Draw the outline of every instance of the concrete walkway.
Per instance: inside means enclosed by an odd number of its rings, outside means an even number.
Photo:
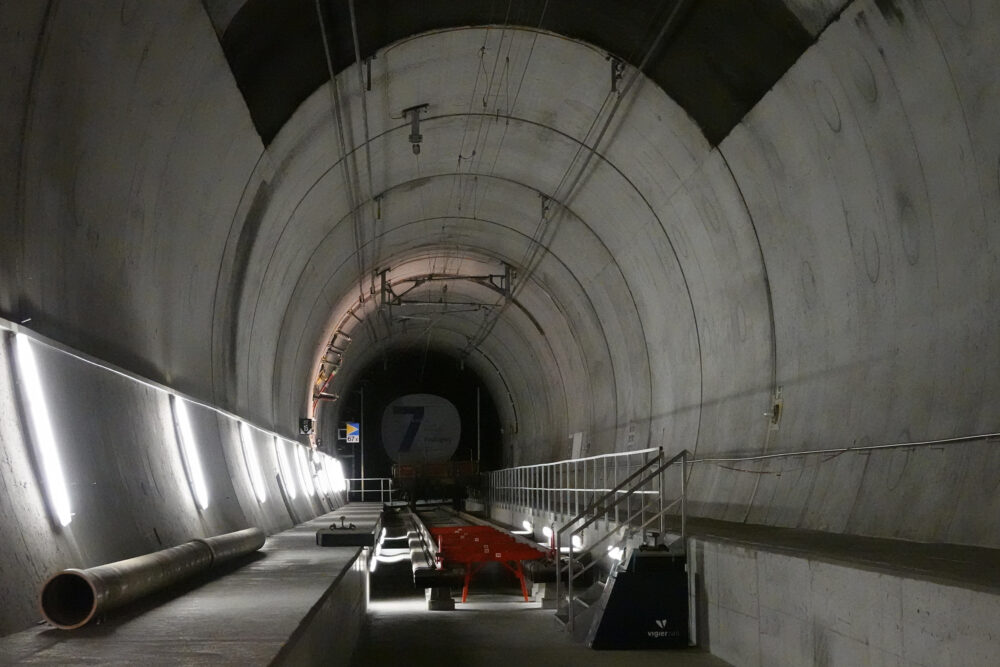
[[[0,664],[81,665],[265,665],[284,660],[296,661],[288,655],[330,597],[352,591],[351,615],[362,614],[364,602],[363,576],[345,583],[344,575],[351,572],[361,548],[354,547],[324,548],[315,545],[315,531],[343,515],[360,527],[375,525],[381,506],[369,503],[342,508],[268,538],[260,554],[236,565],[221,576],[194,581],[186,587],[151,597],[113,612],[104,619],[74,631],[59,630],[44,625],[0,639]]]

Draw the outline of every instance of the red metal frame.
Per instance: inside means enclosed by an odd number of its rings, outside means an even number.
[[[429,527],[430,532],[437,538],[439,567],[449,564],[462,564],[465,569],[465,575],[462,602],[466,602],[471,578],[488,562],[498,562],[510,571],[518,578],[525,601],[529,599],[521,561],[540,559],[546,556],[545,551],[517,540],[510,534],[490,526],[470,525],[466,526],[453,526]]]

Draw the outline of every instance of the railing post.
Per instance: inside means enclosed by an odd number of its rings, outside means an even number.
[[[550,478],[551,470],[551,465],[546,465],[543,470],[542,476],[545,489],[542,512],[551,512],[551,482]]]
[[[562,514],[565,519],[571,516],[570,503],[570,487],[570,465],[568,462],[563,465],[562,475],[563,474],[562,484],[563,492],[563,503],[561,509]]]
[[[616,488],[618,485],[618,461],[619,457],[615,457],[614,461],[613,470],[613,477],[614,475],[613,483],[610,488]],[[614,520],[616,524],[620,524],[619,515],[619,508],[618,504],[614,504]],[[611,501],[616,501],[618,497],[613,497]]]
[[[632,494],[626,494],[626,515],[627,529],[630,533],[631,525],[631,502]],[[630,466],[626,465],[626,477],[627,478]]]
[[[602,459],[602,491],[605,492],[614,487],[607,484],[607,458]],[[609,525],[609,519],[607,505],[605,505],[604,514],[605,525],[603,529],[607,530]]]
[[[573,546],[572,541],[572,530],[569,534],[569,546],[568,550],[569,556],[568,560],[567,587],[568,613],[568,620],[571,634],[574,629],[574,614],[573,593],[574,571]],[[561,558],[561,548],[557,547],[557,558]]]
[[[540,504],[540,491],[539,474],[540,470],[538,466],[535,466],[532,471],[533,497],[531,507],[532,513]]]
[[[664,498],[665,491],[664,484],[665,470],[661,470],[657,476],[658,496],[659,531],[661,541],[664,540],[665,534]],[[659,462],[658,465],[662,465],[664,458],[664,454],[661,446],[657,456]]]
[[[688,452],[685,449],[682,454],[680,470],[681,480],[681,530],[682,546],[686,555],[687,551],[686,522],[686,476]]]
[[[580,461],[573,461],[573,499],[577,505],[573,509],[573,516],[580,514]]]
[[[557,605],[561,603],[562,597],[562,567],[559,546],[560,548],[560,536],[555,523],[553,523],[552,530],[554,531],[554,535],[556,550],[556,593]]]

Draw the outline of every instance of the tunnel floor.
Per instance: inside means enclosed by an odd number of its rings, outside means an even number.
[[[373,527],[381,507],[371,503],[347,506],[269,537],[259,554],[235,564],[227,570],[154,595],[114,611],[77,631],[64,631],[41,624],[32,629],[0,638],[0,665],[31,663],[55,665],[80,664],[121,665],[155,664],[198,665],[262,665],[272,663],[292,639],[318,601],[322,600],[338,575],[352,567],[360,550],[356,547],[316,548],[315,531],[344,515],[361,527]]]
[[[699,649],[676,651],[596,651],[574,641],[556,619],[553,610],[542,610],[540,602],[524,602],[515,580],[499,571],[485,573],[473,582],[467,604],[459,602],[462,593],[457,592],[455,611],[428,611],[423,591],[413,590],[410,563],[379,565],[371,580],[369,611],[352,667],[399,664],[411,667],[454,665],[458,667],[511,667],[513,660],[525,665],[570,665],[582,667],[619,666],[625,664],[632,666],[720,667],[727,663]]]

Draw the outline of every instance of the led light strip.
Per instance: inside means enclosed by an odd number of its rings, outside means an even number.
[[[259,503],[264,503],[267,498],[265,485],[261,473],[259,461],[252,435],[251,428],[246,422],[240,422],[240,430],[242,449],[250,480],[254,491]]]
[[[275,436],[273,440],[277,455],[281,476],[281,480],[290,499],[295,499],[297,496],[297,490],[296,485],[287,456],[285,441]]]
[[[50,509],[61,526],[68,526],[72,520],[71,505],[56,441],[52,428],[49,412],[30,339],[25,334],[15,333],[16,357],[20,376],[24,389],[24,396],[31,419],[34,443],[45,479],[45,483]]]
[[[177,396],[171,396],[171,403],[174,413],[177,434],[188,480],[193,496],[203,511],[209,507],[208,491],[201,462],[188,411],[184,400]]]

